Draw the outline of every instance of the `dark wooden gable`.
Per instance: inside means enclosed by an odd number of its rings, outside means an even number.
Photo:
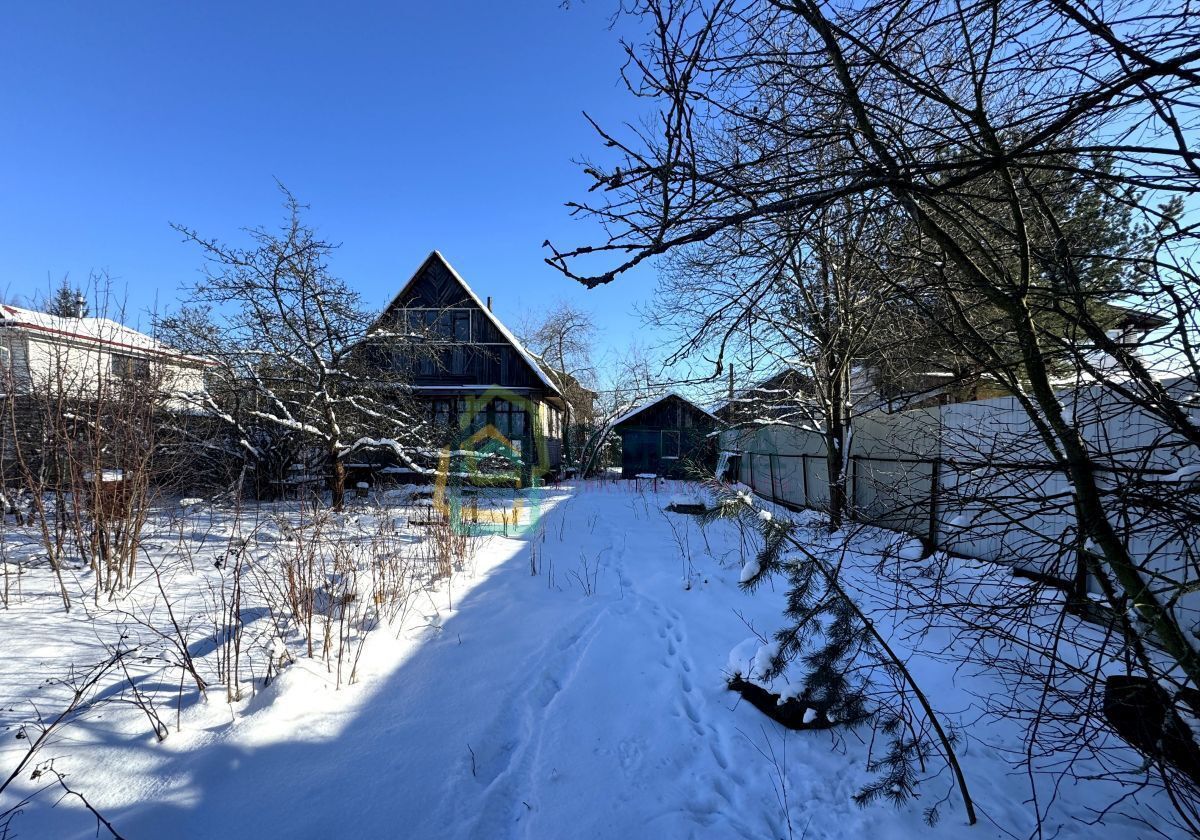
[[[412,375],[413,384],[426,387],[471,385],[550,390],[515,345],[494,323],[492,315],[484,310],[440,254],[433,252],[379,318],[379,325],[405,332],[405,319],[420,315],[437,320],[452,344],[444,350],[442,362],[435,370],[426,369]],[[424,329],[431,329],[427,321]]]
[[[432,253],[418,271],[389,307],[390,311],[403,308],[442,308],[475,306],[470,296],[444,262]]]
[[[706,433],[716,428],[716,420],[690,402],[672,394],[634,414],[614,427],[618,432],[627,428],[654,429],[699,429]]]

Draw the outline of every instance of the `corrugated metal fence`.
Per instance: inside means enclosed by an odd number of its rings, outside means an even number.
[[[848,493],[854,519],[918,535],[931,544],[965,556],[1011,563],[1023,569],[1071,581],[1079,574],[1076,551],[1068,550],[1075,532],[1072,487],[1065,473],[1052,461],[1023,408],[1012,397],[890,414],[876,413],[856,419],[846,462]],[[1099,391],[1082,389],[1072,395],[1068,409],[1094,451],[1101,454],[1104,488],[1115,495],[1138,483],[1143,487],[1199,457],[1196,449],[1174,440],[1157,421]],[[819,432],[783,425],[722,432],[721,450],[741,454],[737,477],[761,496],[796,507],[826,509],[830,498],[824,439]],[[1195,566],[1197,546],[1188,539],[1194,530],[1176,527],[1163,515],[1142,516],[1127,503],[1115,525],[1147,568],[1188,582],[1199,579]]]

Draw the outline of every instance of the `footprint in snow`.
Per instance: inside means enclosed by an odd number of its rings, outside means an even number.
[[[618,749],[619,762],[624,773],[628,776],[641,766],[644,754],[643,745],[638,739],[627,739],[620,742]]]
[[[536,695],[537,702],[543,707],[548,706],[561,689],[561,684],[552,678],[547,677],[542,680]]]

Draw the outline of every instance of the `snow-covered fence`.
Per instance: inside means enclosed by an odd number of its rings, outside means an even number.
[[[855,419],[847,460],[847,490],[857,520],[912,533],[960,555],[1010,563],[1023,570],[1083,583],[1077,558],[1071,482],[1049,454],[1025,412],[1014,398],[1001,398],[890,414],[876,413]],[[1104,486],[1113,499],[1114,524],[1146,571],[1188,584],[1197,580],[1195,533],[1164,500],[1164,481],[1185,493],[1188,488],[1188,465],[1200,463],[1200,451],[1173,436],[1161,423],[1101,388],[1082,388],[1062,396],[1070,417],[1078,424],[1100,467]],[[721,450],[741,455],[737,477],[764,497],[798,507],[825,509],[829,496],[824,440],[819,432],[785,425],[722,432]]]
[[[862,418],[854,428],[847,465],[850,500],[862,519],[884,526],[923,534],[931,528],[930,504],[937,452],[930,444],[937,436],[929,433],[929,418],[914,419],[906,416],[901,424],[874,418]],[[785,425],[772,425],[754,429],[725,431],[721,438],[722,450],[740,455],[738,479],[761,495],[799,508],[827,509],[830,496],[824,439],[818,432]]]

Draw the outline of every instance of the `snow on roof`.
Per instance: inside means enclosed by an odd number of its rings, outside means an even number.
[[[684,397],[673,391],[669,391],[661,396],[643,403],[627,411],[609,424],[609,428],[613,428],[657,404],[671,397],[675,397],[692,406],[719,423],[723,422],[718,417]]]
[[[505,339],[509,342],[546,387],[561,398],[561,392],[526,348],[490,310],[462,277],[439,251],[434,249],[421,262],[410,278],[384,309],[384,313],[392,309],[411,285],[416,281],[422,270],[430,260],[436,257],[459,283],[471,299],[493,324]]]
[[[75,318],[57,316],[2,303],[0,307],[0,328],[23,329],[64,338],[163,355],[169,355],[199,363],[212,364],[209,360],[188,356],[163,344],[154,338],[111,319],[94,317]]]

